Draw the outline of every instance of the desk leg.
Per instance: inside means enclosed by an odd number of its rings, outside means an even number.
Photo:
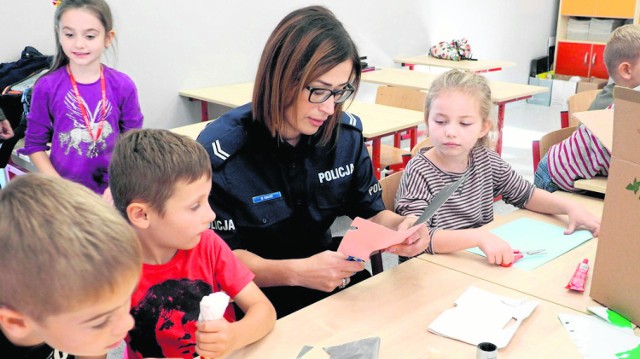
[[[505,105],[508,103],[527,99],[532,97],[532,95],[527,95],[529,96],[524,96],[501,102],[495,103],[498,107],[497,126],[499,131],[498,138],[496,145],[496,152],[500,155],[502,150],[504,117],[505,113]]]
[[[381,171],[383,170],[379,167],[381,166],[380,161],[381,144],[381,140],[379,137],[377,138],[372,139],[372,160],[374,172],[376,178],[379,179],[381,178]]]
[[[209,120],[208,109],[208,102],[204,101],[200,101],[201,105],[201,121],[207,121]]]
[[[410,135],[410,149],[413,149],[417,144],[418,131],[417,126],[416,126],[409,129]]]
[[[414,66],[416,65],[413,64],[405,63],[401,63],[402,68],[403,67],[407,66],[409,69],[410,70],[414,70]]]
[[[498,116],[497,121],[498,133],[498,137],[496,145],[496,152],[501,155],[502,145],[503,127],[504,121],[505,103],[499,103],[498,106]]]

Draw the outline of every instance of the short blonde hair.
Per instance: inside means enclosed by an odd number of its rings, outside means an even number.
[[[110,206],[94,193],[83,186],[61,178],[36,174],[28,174],[12,181],[0,194],[0,305],[13,309],[39,322],[43,322],[48,316],[63,313],[96,301],[102,296],[118,289],[124,279],[140,275],[142,267],[141,251],[134,232],[125,220]]]
[[[640,26],[631,24],[619,27],[612,32],[607,42],[604,53],[604,59],[609,75],[613,78],[615,82],[619,82],[618,66],[623,62],[628,62],[634,64],[640,56]]]
[[[490,125],[488,134],[479,140],[480,143],[489,148],[493,148],[497,139],[498,133],[496,120],[493,114],[493,103],[491,99],[491,90],[487,80],[484,76],[468,71],[453,69],[439,76],[432,84],[427,95],[424,112],[426,125],[428,129],[429,113],[433,103],[442,92],[454,90],[459,91],[474,97],[478,100],[480,108],[480,114],[484,122]]]

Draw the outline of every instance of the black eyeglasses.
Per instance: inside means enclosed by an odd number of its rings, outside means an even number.
[[[334,103],[339,104],[344,102],[351,97],[351,95],[355,92],[355,88],[351,84],[347,84],[344,89],[336,90],[332,90],[324,88],[319,88],[308,86],[304,87],[310,92],[308,100],[312,103],[323,103],[332,96],[334,97]]]

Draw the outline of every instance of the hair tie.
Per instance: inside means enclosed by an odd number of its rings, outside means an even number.
[[[62,2],[62,0],[53,0],[52,3],[55,7],[61,6],[60,5]]]

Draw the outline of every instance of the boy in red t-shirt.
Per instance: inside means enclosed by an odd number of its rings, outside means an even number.
[[[203,357],[219,357],[261,338],[271,330],[275,322],[275,309],[253,281],[254,276],[245,265],[240,262],[222,239],[217,236],[208,226],[216,218],[207,201],[211,188],[211,167],[206,150],[193,140],[166,130],[145,129],[130,131],[120,139],[114,151],[109,171],[112,194],[115,206],[129,221],[137,233],[143,252],[143,273],[139,286],[133,295],[131,312],[136,326],[128,333],[129,353],[133,357],[193,357],[196,352]],[[199,304],[203,296],[220,291],[225,291],[245,314],[242,320],[236,321],[232,304],[228,306],[223,319],[198,322]]]

